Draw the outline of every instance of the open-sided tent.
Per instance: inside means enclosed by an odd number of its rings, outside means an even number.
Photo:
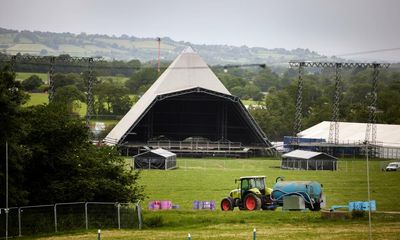
[[[312,170],[337,170],[337,158],[325,153],[299,150],[295,150],[293,151],[282,155],[282,159],[281,168],[284,169],[289,169]]]
[[[214,146],[220,150],[221,142],[229,143],[229,148],[236,146],[241,149],[254,147],[263,148],[272,147],[263,132],[241,102],[239,98],[232,95],[228,91],[198,54],[189,48],[180,55],[174,61],[130,110],[118,123],[105,138],[105,142],[110,145],[119,145],[135,147],[148,146],[159,146],[159,139],[167,140],[168,144],[161,146],[175,152],[187,150],[183,148],[188,145],[184,140],[190,138],[207,139],[206,148]],[[192,144],[189,150],[193,148]]]
[[[137,155],[133,157],[134,163],[134,169],[156,169],[167,170],[176,168],[176,154],[175,154],[164,149],[158,148],[160,149],[151,150]]]

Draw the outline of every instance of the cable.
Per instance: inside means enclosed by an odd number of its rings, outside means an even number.
[[[400,50],[400,47],[398,47],[394,48],[380,49],[372,50],[362,51],[349,53],[334,55],[339,57],[348,56],[359,55],[363,55],[371,53],[376,53],[383,52],[396,51]]]

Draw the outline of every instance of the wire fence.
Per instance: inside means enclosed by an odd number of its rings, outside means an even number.
[[[129,203],[107,202],[73,202],[69,203],[59,203],[48,205],[25,206],[21,207],[13,207],[8,209],[8,237],[32,235],[47,233],[62,232],[81,229],[99,229],[116,228],[120,229],[125,228],[141,228],[142,224],[141,207],[139,203],[135,204]],[[7,216],[5,208],[0,208],[0,225],[5,226]],[[0,227],[0,238],[6,237],[6,228]]]
[[[209,170],[224,171],[249,171],[251,170],[256,172],[261,171],[267,172],[273,169],[278,169],[283,172],[294,171],[307,171],[306,168],[281,168],[282,160],[271,160],[249,159],[189,159],[178,159],[177,164],[178,169],[186,171],[193,171],[200,170],[209,173]],[[323,165],[321,160],[318,161],[318,168],[308,171],[329,171],[346,172],[366,172],[366,159],[350,158],[343,160],[339,159],[337,162]],[[369,166],[371,172],[384,172],[387,165],[392,162],[400,162],[400,160],[393,160],[382,159],[370,161]],[[335,164],[334,168],[329,168],[330,164]],[[297,165],[299,164],[293,161],[293,165]]]

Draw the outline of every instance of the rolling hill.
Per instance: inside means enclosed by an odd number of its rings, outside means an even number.
[[[0,28],[0,52],[8,54],[14,54],[51,55],[68,54],[72,56],[102,56],[106,59],[128,60],[133,59],[138,59],[141,61],[147,61],[156,59],[158,46],[156,39],[152,38],[140,38],[132,36],[123,35],[118,37],[98,34],[89,34],[83,33],[79,34],[30,31],[20,31]],[[329,60],[328,58],[308,49],[300,49],[288,50],[281,48],[270,49],[257,47],[218,45],[198,45],[187,42],[179,41],[175,41],[167,37],[161,38],[161,56],[163,60],[170,61],[174,59],[185,47],[191,46],[210,64],[235,64],[258,63],[265,63],[269,65],[281,65],[291,60],[322,60],[320,59]]]

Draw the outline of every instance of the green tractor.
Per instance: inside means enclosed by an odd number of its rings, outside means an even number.
[[[230,192],[229,197],[222,199],[221,204],[221,209],[224,211],[228,211],[233,210],[236,206],[241,210],[248,210],[250,211],[263,209],[264,210],[275,210],[276,207],[270,197],[272,190],[271,188],[267,188],[265,184],[265,176],[248,176],[244,177],[240,177],[240,179],[235,179],[235,183],[238,183],[238,189],[235,189]]]

